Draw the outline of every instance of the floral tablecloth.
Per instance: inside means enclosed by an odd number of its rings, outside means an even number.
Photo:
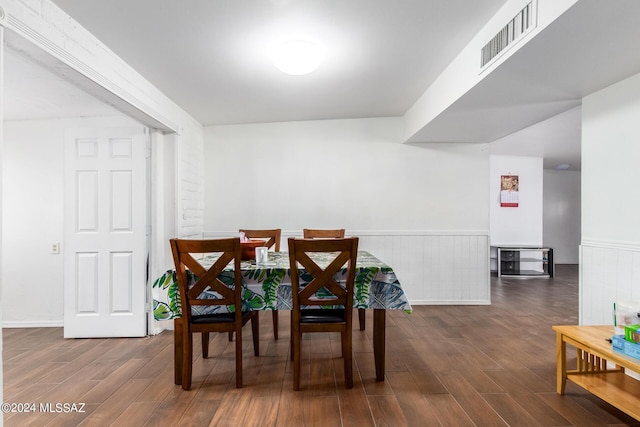
[[[244,291],[243,296],[244,310],[291,310],[292,302],[289,259],[288,252],[268,252],[268,262],[262,265],[256,265],[254,261],[242,261],[241,266]],[[354,289],[354,308],[389,309],[399,309],[411,313],[411,307],[393,269],[366,251],[359,251],[356,263],[357,268]],[[180,300],[175,270],[167,271],[153,282],[152,291],[154,316],[156,320],[170,320],[181,316]],[[194,314],[228,311],[229,307],[212,306],[194,307]],[[233,282],[233,272],[231,264],[220,279]],[[314,255],[314,259],[320,266],[331,261],[324,255]],[[203,258],[202,265],[209,266],[217,257],[213,255]],[[301,286],[312,278],[305,272],[300,270]],[[346,275],[346,268],[341,273]],[[342,280],[338,276],[337,281]]]

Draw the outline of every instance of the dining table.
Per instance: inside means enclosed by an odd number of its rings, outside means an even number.
[[[373,344],[376,380],[384,381],[385,373],[386,310],[402,310],[410,314],[412,308],[393,269],[367,251],[358,251],[354,289],[353,308],[373,309]],[[243,310],[292,310],[292,299],[289,253],[269,251],[266,262],[257,264],[255,260],[245,260],[241,262],[241,271],[243,291]],[[161,320],[181,319],[181,305],[175,269],[169,269],[153,282],[152,289],[154,319]],[[233,310],[233,307],[219,306],[193,306],[193,315],[215,313]],[[321,266],[332,261],[330,254],[312,254],[312,258]],[[209,267],[220,254],[205,254],[200,261],[204,267]],[[233,280],[233,262],[221,274],[221,280]],[[346,274],[346,266],[335,279],[339,283],[344,281]],[[188,279],[195,283],[195,277],[187,270]],[[181,348],[174,348],[177,360],[180,356]],[[302,269],[299,274],[304,278],[307,273]]]

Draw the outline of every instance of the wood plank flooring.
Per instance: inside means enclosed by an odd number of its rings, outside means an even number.
[[[172,333],[168,331],[156,336],[137,339],[63,339],[61,328],[4,329],[4,402],[35,403],[36,413],[5,413],[4,426],[330,426],[640,426],[640,423],[569,382],[565,397],[555,393],[555,337],[551,324],[577,324],[577,266],[558,266],[558,277],[551,279],[492,279],[492,306],[415,306],[412,315],[389,310],[387,317],[387,344],[386,381],[376,383],[371,340],[372,316],[368,312],[367,331],[354,330],[354,389],[345,390],[338,334],[305,335],[302,391],[293,392],[287,313],[280,312],[280,340],[273,340],[271,313],[261,313],[261,357],[253,357],[249,327],[244,330],[244,389],[234,388],[234,347],[225,334],[213,335],[208,360],[201,359],[199,343],[195,347],[193,390],[185,391],[173,384]],[[39,404],[84,404],[83,412],[42,412]]]

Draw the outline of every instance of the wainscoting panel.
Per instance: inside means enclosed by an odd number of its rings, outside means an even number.
[[[621,243],[603,242],[583,242],[580,249],[580,290],[579,313],[580,325],[613,324],[613,304],[618,301],[633,300],[640,300],[640,246]]]
[[[396,234],[392,232],[379,233],[363,231],[352,234],[360,236],[360,248],[370,252],[393,268],[409,299],[412,304],[490,304],[490,284],[488,234],[457,234],[421,232],[411,232],[404,234]]]
[[[418,305],[490,305],[489,239],[486,231],[392,231],[346,230],[347,236],[356,236],[360,237],[359,248],[368,251],[393,268],[411,304]],[[205,238],[225,237],[237,235],[237,231],[230,232],[211,231],[203,233]],[[301,232],[282,231],[281,249],[286,250],[288,237],[301,237]]]

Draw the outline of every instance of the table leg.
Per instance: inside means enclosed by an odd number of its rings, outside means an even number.
[[[566,343],[563,338],[563,334],[557,331],[556,336],[556,356],[557,378],[557,394],[563,395],[565,391],[567,375],[566,374]]]
[[[373,337],[374,355],[376,374],[376,381],[384,381],[385,371],[385,343],[386,315],[386,309],[374,309],[373,328]]]
[[[182,377],[183,355],[183,347],[182,343],[183,339],[183,325],[182,318],[175,318],[174,321],[174,383],[178,385],[182,384]]]

